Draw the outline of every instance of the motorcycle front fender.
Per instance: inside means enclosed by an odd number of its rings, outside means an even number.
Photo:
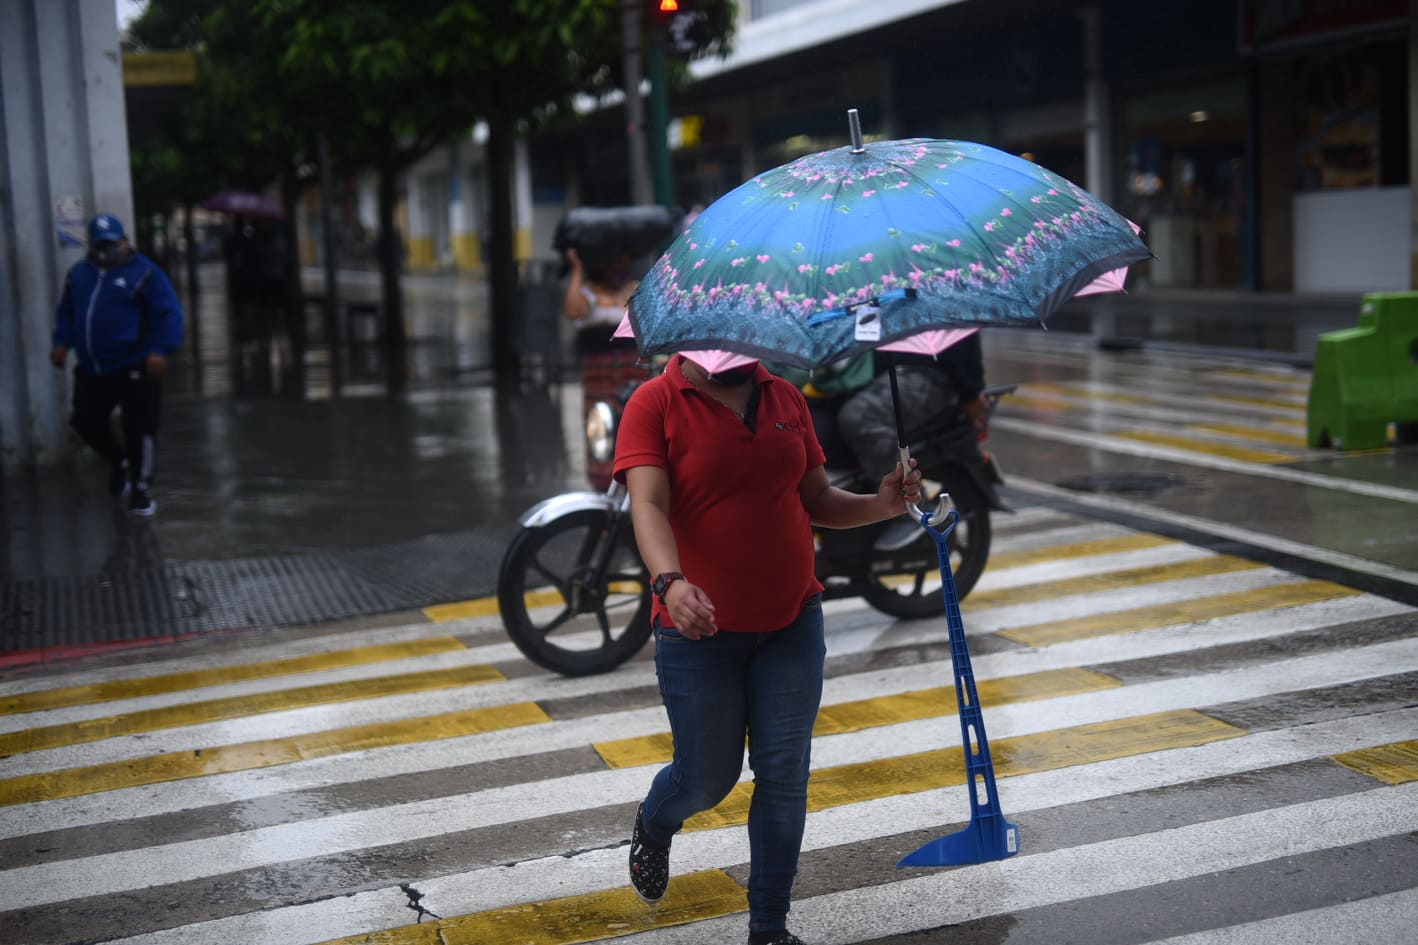
[[[560,494],[541,501],[522,514],[518,523],[524,528],[536,528],[543,527],[569,514],[582,511],[601,511],[611,515],[625,508],[625,497],[606,492],[593,492],[587,491]]]

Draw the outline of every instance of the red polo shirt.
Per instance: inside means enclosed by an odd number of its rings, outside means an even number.
[[[797,490],[805,473],[826,461],[800,390],[758,365],[755,377],[760,392],[755,430],[686,379],[677,354],[659,376],[641,385],[627,404],[617,437],[614,476],[623,483],[627,469],[648,465],[667,469],[670,488],[669,518],[684,575],[705,591],[715,606],[715,622],[725,631],[763,632],[784,628],[796,618],[806,600],[823,589],[814,575],[814,551],[810,519]],[[655,599],[654,616],[670,626],[667,610]]]

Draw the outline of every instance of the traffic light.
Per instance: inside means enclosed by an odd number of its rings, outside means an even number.
[[[646,26],[661,35],[665,54],[676,59],[688,59],[714,52],[732,35],[736,6],[729,0],[646,0],[641,8],[644,12]]]

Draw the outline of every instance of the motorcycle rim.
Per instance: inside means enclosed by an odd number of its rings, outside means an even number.
[[[599,509],[570,513],[546,525],[520,530],[503,558],[498,585],[499,610],[510,638],[522,653],[539,666],[570,677],[606,672],[635,656],[650,635],[649,580],[635,546],[629,523],[624,523],[602,578],[596,580],[592,556],[611,522],[607,513]]]

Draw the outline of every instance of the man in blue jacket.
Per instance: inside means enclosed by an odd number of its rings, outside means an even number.
[[[183,335],[183,310],[168,278],[156,264],[131,248],[119,218],[103,213],[88,223],[89,254],[69,270],[58,307],[50,362],[62,370],[72,349],[76,357],[71,425],[81,438],[110,464],[109,491],[115,496],[129,495],[130,512],[137,516],[150,517],[157,507],[150,494],[155,442],[159,425],[161,385],[168,359],[180,346]],[[111,429],[113,409],[120,408],[125,443],[120,446]]]

